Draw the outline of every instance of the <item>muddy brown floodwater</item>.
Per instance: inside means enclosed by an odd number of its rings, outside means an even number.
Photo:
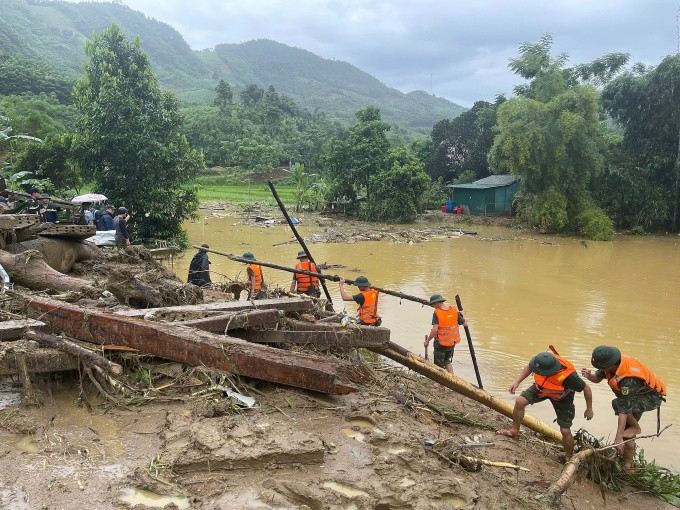
[[[552,344],[578,367],[589,367],[591,349],[600,344],[616,345],[626,353],[638,358],[663,378],[668,387],[668,402],[662,406],[661,424],[675,423],[660,438],[642,443],[647,458],[655,458],[658,463],[680,471],[677,447],[680,433],[680,341],[680,236],[650,237],[617,236],[613,242],[583,242],[579,239],[546,237],[533,232],[489,227],[474,227],[480,235],[407,244],[379,241],[338,244],[309,244],[316,261],[343,265],[347,268],[329,271],[352,279],[364,273],[375,285],[423,297],[441,292],[452,304],[459,293],[467,313],[485,389],[510,400],[507,389],[529,359]],[[238,254],[251,250],[261,260],[293,266],[298,245],[271,246],[291,239],[291,232],[285,224],[265,228],[243,225],[238,217],[208,218],[187,225],[191,244],[209,243],[212,249]],[[383,295],[379,303],[384,326],[391,328],[393,341],[422,354],[424,335],[430,330],[431,308]],[[593,387],[595,416],[590,423],[583,418],[584,400],[577,395],[577,416],[573,428],[585,427],[596,436],[614,438],[615,420],[611,406],[612,394],[605,382]],[[453,364],[457,374],[471,382],[476,381],[465,340],[457,348]],[[233,277],[243,270],[243,266],[213,253],[211,270]],[[264,268],[266,282],[288,287],[293,275]],[[533,406],[529,413],[551,424],[555,416],[548,402]],[[191,249],[174,266],[181,278],[186,278],[189,261],[195,250]],[[324,230],[311,218],[298,229],[304,237]],[[641,422],[645,434],[656,429],[656,413],[646,413]],[[329,285],[336,309],[344,309],[336,283]],[[507,240],[488,241],[482,239],[515,237]],[[353,313],[355,307],[347,302],[346,310]],[[213,273],[213,281],[227,280]],[[529,379],[520,388],[528,387]]]

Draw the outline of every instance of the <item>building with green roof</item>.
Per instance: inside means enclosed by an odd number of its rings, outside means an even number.
[[[512,175],[494,175],[466,184],[448,185],[451,200],[454,206],[468,206],[470,213],[506,215],[511,214],[514,197],[520,187],[520,177]]]

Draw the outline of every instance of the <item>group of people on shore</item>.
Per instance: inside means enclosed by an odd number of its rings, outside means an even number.
[[[534,382],[515,399],[512,428],[498,430],[497,434],[516,439],[520,438],[520,427],[527,406],[549,399],[554,409],[567,459],[573,455],[574,439],[571,428],[575,414],[574,393],[583,393],[586,402],[585,419],[590,420],[594,417],[592,390],[583,378],[596,384],[606,379],[615,396],[611,404],[617,419],[617,428],[614,442],[619,453],[623,455],[623,463],[626,470],[632,467],[635,448],[635,437],[641,433],[639,421],[644,412],[659,410],[666,397],[667,389],[663,381],[640,361],[623,353],[617,347],[605,345],[594,348],[590,361],[595,371],[585,368],[578,373],[573,363],[562,356],[550,345],[550,351],[539,353],[530,360],[509,388],[509,393],[514,395],[519,385],[532,374]],[[428,304],[433,307],[432,326],[424,341],[425,350],[434,341],[434,364],[453,375],[452,361],[456,345],[461,342],[460,326],[467,326],[466,312],[448,304],[441,294],[432,294]],[[339,278],[339,289],[342,300],[358,304],[358,324],[368,326],[379,326],[383,323],[378,311],[379,293],[365,276],[359,276],[354,283],[360,291],[353,295],[345,291],[345,279]],[[251,261],[247,266],[248,299],[260,299],[264,294],[265,287],[263,273],[252,252],[245,252],[241,258]],[[205,251],[199,250],[190,264],[189,281],[198,285],[210,284],[208,256]],[[319,279],[315,276],[303,273],[294,273],[290,291],[319,298]],[[319,272],[304,250],[297,254],[296,269],[314,273]]]

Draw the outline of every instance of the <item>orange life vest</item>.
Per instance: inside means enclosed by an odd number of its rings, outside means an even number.
[[[312,290],[318,289],[318,281],[317,277],[310,276],[310,275],[295,273],[295,277],[297,284],[297,292],[307,292],[311,289]],[[318,272],[315,264],[310,261],[298,262],[295,269],[313,272]]]
[[[558,401],[563,399],[574,391],[563,387],[564,380],[576,371],[573,364],[561,356],[555,354],[562,367],[557,373],[550,376],[544,376],[534,373],[533,376],[535,381],[535,385],[539,393],[539,397],[549,397],[551,400]]]
[[[380,317],[377,311],[378,295],[379,295],[378,291],[371,289],[364,291],[360,290],[360,292],[364,298],[364,304],[358,308],[358,318],[361,324],[372,324],[378,321]]]
[[[604,372],[609,384],[612,389],[617,395],[621,395],[621,391],[620,384],[621,380],[628,377],[632,377],[643,380],[649,388],[664,396],[668,393],[665,383],[653,372],[636,359],[632,357],[622,354],[619,366],[615,374],[608,372]]]
[[[250,264],[246,267],[251,270],[254,276],[255,281],[254,285],[250,290],[252,292],[256,292],[262,289],[263,278],[261,265],[256,264]],[[248,281],[248,286],[251,287],[251,279],[249,276]]]
[[[437,340],[442,347],[449,347],[453,346],[461,341],[460,332],[458,322],[458,310],[451,306],[448,310],[434,308],[434,312],[438,319]]]

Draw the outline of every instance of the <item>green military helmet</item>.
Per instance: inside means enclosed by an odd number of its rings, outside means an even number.
[[[40,199],[51,199],[51,197],[50,195],[46,193],[42,193],[40,196]]]
[[[550,376],[556,374],[561,368],[561,364],[557,358],[550,352],[542,352],[532,358],[529,364],[531,371],[542,376]]]
[[[209,248],[209,245],[206,243],[204,243],[200,246],[203,248]]]
[[[605,369],[614,365],[615,365],[621,361],[621,353],[618,348],[611,346],[598,346],[593,351],[591,359],[591,364],[598,369]]]
[[[300,250],[297,255],[297,259],[304,258],[308,258],[308,257],[307,253],[303,250]]]
[[[354,285],[361,287],[367,287],[371,286],[371,284],[367,278],[367,277],[363,276],[360,276],[355,280]]]
[[[254,254],[251,252],[245,252],[242,257],[242,258],[250,260],[256,260]]]
[[[439,302],[444,302],[446,301],[444,297],[443,297],[439,294],[434,294],[430,297],[429,301],[429,305],[432,305]]]

